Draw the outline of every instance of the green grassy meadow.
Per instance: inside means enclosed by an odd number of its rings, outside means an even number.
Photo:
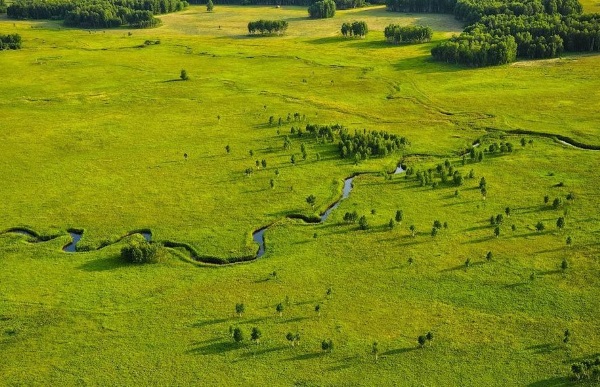
[[[598,170],[600,152],[575,149],[547,138],[524,136],[534,143],[520,146],[521,136],[502,136],[502,131],[521,129],[567,136],[587,144],[600,145],[600,55],[571,55],[555,60],[524,61],[501,67],[470,69],[431,62],[429,52],[434,43],[461,32],[463,26],[448,15],[390,14],[381,6],[337,12],[331,20],[308,20],[306,8],[217,6],[211,14],[202,5],[162,17],[163,26],[148,30],[83,30],[63,28],[58,22],[0,20],[0,34],[19,33],[23,38],[23,50],[0,52],[0,156],[1,230],[22,226],[58,238],[42,243],[29,243],[24,235],[0,233],[0,385],[490,385],[567,386],[571,362],[599,355],[600,228]],[[182,251],[170,250],[159,264],[135,266],[120,261],[121,242],[98,250],[69,254],[60,250],[69,240],[67,228],[85,229],[80,245],[95,248],[137,229],[152,229],[153,240],[186,242],[202,253],[226,259],[256,253],[251,232],[268,224],[265,256],[253,262],[217,267],[191,262]],[[410,138],[411,145],[400,152],[356,164],[338,157],[337,144],[324,144],[290,135],[290,126],[339,123],[351,129],[383,130]],[[385,180],[379,173],[393,170],[400,161],[416,169],[433,168],[447,159],[465,175],[472,169],[476,175],[460,186],[423,187],[399,174]],[[435,32],[432,43],[392,47],[384,42],[383,30],[389,23],[430,25]],[[500,140],[514,143],[515,152],[462,166],[460,153],[481,137],[484,146]],[[343,179],[357,172],[377,172],[355,178],[353,191],[323,224],[309,225],[285,215],[321,213],[341,195]],[[287,19],[289,31],[281,37],[247,37],[246,23],[260,19]],[[365,39],[344,39],[339,31],[342,22],[365,19],[371,30]],[[365,232],[343,222],[345,211],[366,215],[371,228]],[[512,208],[496,238],[488,218]],[[246,334],[245,345],[233,343],[228,327],[240,326]],[[404,221],[391,230],[386,227],[398,208],[404,211]],[[418,348],[417,337],[431,331],[436,338],[424,348]],[[260,344],[249,343],[248,336],[255,325],[264,333]],[[436,237],[429,236],[434,219],[449,223]],[[287,332],[300,333],[300,345],[292,348],[285,338]],[[330,354],[321,351],[321,341],[331,338],[336,346]],[[480,177],[486,177],[488,195],[484,201],[478,187]],[[243,301],[247,308],[243,317],[236,317],[233,307]],[[303,122],[287,122],[287,114],[306,116]],[[370,353],[373,341],[379,342],[379,361]],[[311,193],[318,199],[314,210],[304,200]],[[292,138],[292,150],[283,150],[284,136]],[[554,226],[561,215],[567,220],[563,231]],[[564,201],[558,210],[549,205],[556,196]],[[564,329],[572,331],[570,343],[562,343]],[[280,318],[274,308],[281,301],[286,307]],[[186,69],[191,79],[179,81],[180,69]],[[300,144],[307,146],[307,160],[301,158]],[[256,168],[256,160],[267,160],[267,167]],[[289,163],[292,153],[300,159],[296,165]],[[408,226],[415,225],[418,235],[412,237]],[[547,230],[534,230],[540,220]],[[560,270],[564,258],[570,268]],[[161,44],[143,45],[147,39]]]

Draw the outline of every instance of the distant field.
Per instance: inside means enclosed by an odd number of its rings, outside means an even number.
[[[305,7],[245,7],[216,5],[213,14],[201,6],[161,17],[163,26],[149,30],[80,30],[63,28],[59,22],[0,20],[0,34],[17,32],[23,36],[23,50],[0,53],[3,78],[0,84],[0,204],[0,230],[24,226],[45,235],[61,234],[56,240],[35,244],[14,233],[0,233],[0,384],[233,385],[507,385],[552,386],[569,384],[570,363],[599,355],[599,261],[598,170],[600,152],[579,150],[539,136],[504,136],[503,131],[518,129],[562,135],[586,144],[600,145],[600,55],[581,55],[481,69],[470,69],[431,62],[429,52],[434,43],[463,30],[451,15],[389,14],[382,6],[338,12],[332,20],[308,20]],[[151,228],[154,241],[184,241],[202,253],[226,259],[256,253],[251,231],[275,223],[266,233],[267,255],[252,263],[216,268],[192,264],[181,251],[170,253],[164,263],[144,266],[125,265],[118,257],[122,242],[99,251],[63,254],[69,228],[85,229],[80,246],[95,248],[135,230]],[[401,151],[358,163],[339,158],[337,146],[292,134],[290,128],[309,124],[341,124],[353,130],[381,130],[407,137],[412,144]],[[400,161],[416,170],[434,169],[447,159],[462,175],[475,174],[461,186],[421,187],[414,178],[383,179]],[[435,42],[419,45],[390,46],[384,41],[383,30],[389,23],[431,25]],[[343,178],[359,172],[375,172],[355,178],[353,191],[324,224],[309,225],[285,215],[321,213],[341,195]],[[480,138],[482,149],[495,142],[511,141],[515,152],[473,163],[459,156]],[[260,19],[287,19],[289,31],[282,37],[248,37],[247,22]],[[343,21],[366,20],[370,31],[365,39],[344,39],[339,31]],[[364,214],[371,227],[365,232],[343,222],[344,212]],[[242,326],[247,338],[245,346],[232,343],[228,327]],[[497,239],[489,217],[503,213],[510,206]],[[417,348],[417,337],[432,330],[436,338],[423,349]],[[247,343],[251,327],[264,331],[260,345]],[[404,211],[404,220],[390,231],[387,226],[399,208]],[[300,346],[292,348],[284,337],[289,332],[301,334]],[[449,224],[435,237],[430,236],[435,219]],[[330,354],[320,350],[321,341],[331,338],[336,346]],[[245,302],[245,317],[235,317],[234,305]],[[484,201],[478,185],[482,176],[488,181]],[[379,361],[371,355],[373,341],[379,342]],[[573,332],[570,343],[562,343],[565,328]],[[286,304],[282,318],[274,310],[279,302]],[[556,220],[565,216],[565,230],[557,230]],[[178,80],[182,68],[191,76],[187,82]],[[317,197],[314,210],[306,202],[309,194]],[[291,149],[283,149],[285,135],[291,137]],[[555,197],[563,200],[556,210],[550,206]],[[541,233],[534,228],[540,220],[547,228]],[[301,158],[301,143],[307,148],[307,160]],[[303,121],[287,120],[298,112]]]

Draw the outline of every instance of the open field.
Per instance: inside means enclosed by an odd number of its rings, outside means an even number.
[[[19,32],[25,41],[22,51],[0,52],[3,79],[0,85],[0,200],[2,207],[0,230],[24,226],[45,235],[62,234],[51,242],[33,243],[14,233],[0,234],[0,379],[2,384],[271,385],[510,385],[551,386],[567,384],[571,362],[600,354],[599,318],[600,231],[598,169],[600,152],[575,149],[546,138],[523,136],[534,143],[520,146],[521,135],[499,139],[503,130],[521,129],[563,135],[587,144],[600,145],[600,55],[583,55],[482,69],[468,69],[431,62],[428,54],[433,44],[388,46],[381,30],[390,23],[431,25],[436,42],[462,30],[452,16],[390,14],[382,6],[338,12],[333,20],[307,20],[305,7],[241,7],[216,5],[214,14],[199,6],[161,17],[164,25],[153,30],[69,30],[54,22],[0,20],[0,34]],[[69,227],[86,229],[80,244],[93,248],[138,229],[152,229],[153,241],[185,241],[201,252],[226,259],[256,252],[251,232],[273,222],[266,235],[267,254],[254,262],[216,268],[190,262],[182,251],[171,253],[159,265],[126,265],[118,258],[122,242],[95,252],[63,253]],[[391,155],[355,163],[338,158],[337,146],[290,135],[290,126],[339,123],[351,129],[383,130],[410,138],[411,145]],[[322,212],[341,195],[342,179],[360,171],[392,171],[400,160],[417,171],[432,168],[447,159],[464,175],[473,169],[475,176],[460,186],[423,187],[399,174],[388,180],[377,174],[357,176],[352,193],[323,224],[309,225],[285,215]],[[484,147],[495,141],[511,141],[516,151],[463,166],[459,153],[481,137]],[[289,32],[280,37],[246,37],[246,24],[259,18],[289,20]],[[229,326],[242,326],[247,336],[254,325],[264,333],[260,344],[236,345],[228,335]],[[364,39],[343,39],[338,30],[343,21],[366,20],[371,33]],[[371,227],[365,232],[343,222],[344,212],[364,213]],[[511,208],[496,239],[489,218]],[[434,331],[434,341],[419,350],[416,337]],[[449,223],[436,237],[429,236],[434,219]],[[287,332],[300,333],[300,345],[292,349],[285,338]],[[330,354],[321,352],[321,341],[331,337],[336,347]],[[389,231],[387,224],[401,208],[405,219]],[[246,304],[245,316],[236,318],[233,307],[240,301]],[[486,177],[488,194],[484,201],[478,187],[480,177]],[[370,352],[373,341],[379,342],[380,358],[376,363]],[[304,200],[311,193],[318,198],[314,211]],[[570,343],[561,342],[565,328],[573,332]],[[293,140],[290,151],[282,148],[286,134]],[[305,117],[302,122],[286,121],[296,112]],[[566,228],[557,230],[556,219],[565,216]],[[180,69],[186,69],[191,80],[179,81]],[[286,306],[281,318],[274,310],[280,301]],[[553,198],[563,199],[558,210],[551,207]],[[301,143],[307,147],[307,160],[301,160]],[[412,237],[408,226],[415,225],[418,235]],[[534,230],[540,220],[547,230]],[[560,270],[564,258],[570,268]],[[257,169],[256,160],[268,162]],[[147,39],[161,44],[143,45]]]

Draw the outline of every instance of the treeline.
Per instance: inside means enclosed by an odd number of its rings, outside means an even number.
[[[181,0],[51,0],[17,0],[7,8],[7,14],[9,18],[18,19],[51,19],[64,20],[65,25],[74,27],[89,28],[111,28],[126,25],[136,28],[144,28],[156,26],[161,22],[153,16],[155,15],[183,10],[189,3]]]
[[[483,17],[480,22],[467,28],[461,35],[444,42],[433,48],[431,52],[434,59],[451,63],[458,63],[476,67],[509,63],[514,61],[517,57],[534,59],[557,57],[566,51],[577,52],[595,52],[600,51],[600,14],[571,15],[567,16],[544,14],[546,15],[528,16],[496,15]]]
[[[557,14],[564,15],[581,14],[583,10],[582,6],[578,0],[520,0],[516,1],[512,0],[505,0],[501,1],[495,0],[458,0],[453,12],[456,19],[466,22],[470,24],[477,22],[485,16],[498,15],[523,16],[528,16],[544,14]]]
[[[7,12],[7,6],[5,0],[0,0],[0,14],[3,14]]]
[[[387,10],[395,12],[405,12],[436,13],[452,13],[456,4],[456,0],[386,0]]]
[[[318,1],[309,6],[308,8],[309,18],[330,18],[334,16],[336,9],[336,3],[332,0],[321,0],[323,1]]]
[[[399,25],[391,24],[384,29],[384,34],[388,42],[396,44],[405,43],[421,43],[430,41],[432,37],[433,32],[430,27],[422,26],[408,26],[404,27]]]
[[[21,36],[17,34],[10,34],[8,35],[0,35],[0,51],[3,50],[13,50],[20,49],[21,47]]]
[[[248,22],[248,30],[250,34],[260,33],[261,34],[274,34],[272,33],[280,34],[284,33],[288,27],[288,22],[283,20],[258,20],[260,21]]]
[[[356,21],[352,23],[343,23],[341,27],[341,32],[344,37],[348,36],[363,37],[368,33],[368,27],[365,21]]]

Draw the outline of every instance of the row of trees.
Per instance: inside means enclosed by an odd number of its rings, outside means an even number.
[[[18,19],[64,19],[65,25],[69,26],[87,28],[109,28],[127,25],[137,28],[146,28],[158,25],[159,21],[153,15],[178,11],[182,10],[189,4],[182,0],[79,0],[72,1],[64,0],[17,0],[7,8],[7,14],[9,18]]]
[[[344,37],[350,36],[359,37],[365,37],[368,32],[368,27],[365,21],[355,21],[351,23],[343,23],[341,27],[341,32]]]
[[[248,25],[248,30],[250,34],[259,33],[263,35],[268,34],[283,34],[287,30],[288,26],[288,22],[283,20],[257,20],[259,21],[249,22]]]
[[[488,34],[475,34],[463,33],[459,36],[456,36],[447,41],[440,43],[431,50],[431,54],[435,60],[442,61],[448,63],[461,64],[473,67],[507,64],[515,61],[517,56],[517,45],[513,36],[509,36],[499,37]]]
[[[309,17],[314,19],[319,18],[330,18],[335,15],[336,7],[336,3],[332,0],[322,0],[314,3],[308,7]]]
[[[388,42],[396,44],[405,43],[421,43],[430,41],[432,37],[433,32],[430,27],[422,26],[402,26],[394,24],[389,24],[384,31],[384,35]]]
[[[456,0],[386,0],[387,10],[395,12],[405,12],[444,13],[452,13],[456,4]]]
[[[9,34],[7,35],[0,35],[0,51],[3,50],[9,50],[9,49],[13,50],[20,49],[21,47],[21,36],[17,34]]]

